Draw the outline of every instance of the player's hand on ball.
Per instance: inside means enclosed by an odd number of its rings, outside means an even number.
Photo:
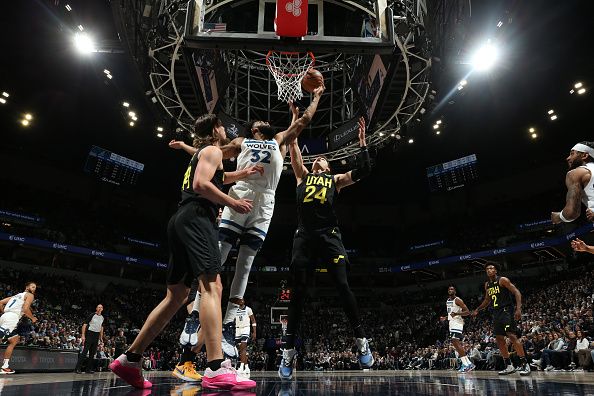
[[[313,93],[314,95],[314,97],[321,97],[321,96],[325,89],[325,87],[323,84],[314,89]]]
[[[256,165],[246,168],[246,175],[249,176],[257,174],[263,175],[264,171],[264,167],[261,165]]]
[[[235,200],[235,201],[232,207],[235,211],[241,214],[243,214],[247,213],[251,211],[253,207],[253,200],[240,199],[239,200]]]

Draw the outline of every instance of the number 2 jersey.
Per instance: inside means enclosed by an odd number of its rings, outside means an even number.
[[[297,187],[297,202],[298,224],[299,228],[316,229],[320,229],[330,227],[334,227],[338,225],[334,209],[334,198],[336,191],[334,176],[330,174],[322,173],[308,173]]]
[[[242,170],[250,166],[257,165],[263,166],[264,170],[263,175],[255,174],[238,182],[237,185],[245,185],[249,188],[256,191],[274,193],[277,187],[282,172],[284,160],[282,156],[278,142],[274,139],[270,140],[258,140],[245,138],[241,144],[241,151],[237,158],[237,170]]]
[[[490,307],[495,310],[499,310],[514,304],[514,300],[510,291],[506,287],[499,285],[500,277],[496,277],[495,281],[487,281],[487,293],[491,301]]]

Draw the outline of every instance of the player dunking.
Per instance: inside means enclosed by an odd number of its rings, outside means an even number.
[[[298,227],[294,237],[291,267],[292,296],[288,312],[288,325],[283,345],[283,355],[278,372],[280,378],[286,380],[291,379],[293,374],[293,363],[296,355],[295,344],[295,336],[300,324],[308,277],[314,270],[313,264],[318,256],[326,264],[336,286],[349,322],[354,332],[359,355],[359,363],[362,368],[370,368],[374,362],[359,315],[356,299],[349,286],[347,279],[347,268],[348,258],[343,244],[334,209],[335,196],[341,189],[351,185],[370,173],[371,165],[365,141],[365,120],[361,117],[359,121],[359,142],[361,149],[358,168],[343,174],[331,175],[327,159],[319,156],[313,163],[311,172],[305,168],[297,142],[290,145],[291,162],[297,182],[297,200]]]
[[[449,330],[449,337],[462,362],[459,372],[466,372],[471,371],[476,367],[468,358],[461,343],[463,336],[464,316],[468,316],[470,312],[462,299],[456,296],[456,290],[455,286],[451,285],[448,288],[448,298],[446,302],[447,314],[448,312],[447,318],[445,317],[439,318],[442,320],[448,320]]]
[[[516,321],[521,320],[521,315],[522,297],[520,291],[511,282],[507,277],[499,277],[497,268],[494,263],[487,263],[485,267],[486,273],[489,280],[485,284],[485,296],[483,302],[473,311],[472,316],[475,317],[479,311],[490,305],[493,313],[493,328],[497,343],[500,353],[504,360],[505,369],[499,372],[500,375],[506,375],[514,373],[516,369],[511,363],[509,352],[505,340],[506,336],[510,339],[522,365],[519,371],[520,375],[529,375],[531,370],[526,360],[525,353],[523,346],[517,336],[517,332]],[[512,298],[512,294],[515,299],[515,309],[513,309],[514,302]]]
[[[571,222],[577,219],[581,212],[581,201],[588,209],[588,218],[592,221],[592,216],[591,212],[594,208],[594,177],[592,177],[594,170],[594,142],[589,142],[585,141],[577,144],[570,150],[570,154],[566,159],[569,169],[566,175],[566,181],[567,191],[565,207],[559,212],[551,212],[551,221],[556,224],[563,222]]]
[[[8,339],[9,344],[5,350],[3,363],[0,374],[12,374],[16,372],[9,367],[9,362],[12,356],[13,350],[20,340],[20,336],[16,331],[20,320],[23,315],[30,319],[33,324],[38,320],[31,311],[30,307],[34,300],[34,295],[37,285],[33,282],[27,282],[25,285],[25,291],[10,297],[0,300],[0,312],[3,314],[0,317],[0,340]]]
[[[126,353],[118,357],[109,367],[114,373],[136,388],[147,388],[153,385],[142,376],[140,361],[143,353],[148,346],[163,329],[187,299],[189,287],[194,279],[198,277],[201,296],[202,328],[207,348],[207,367],[201,382],[204,389],[218,389],[237,390],[253,388],[257,383],[238,376],[230,361],[224,361],[221,349],[221,302],[222,286],[220,278],[221,262],[218,244],[216,218],[220,205],[228,205],[241,214],[252,210],[252,202],[243,198],[235,199],[222,192],[223,182],[229,183],[258,172],[262,173],[262,167],[251,167],[235,172],[224,173],[220,144],[225,141],[225,128],[215,115],[209,114],[196,119],[194,144],[197,149],[188,166],[182,184],[182,198],[177,211],[171,218],[167,228],[170,256],[167,278],[167,295],[159,305],[150,313],[138,335]]]
[[[224,158],[237,157],[237,170],[256,164],[264,166],[264,174],[255,175],[234,185],[229,192],[230,197],[251,199],[255,208],[248,214],[239,213],[231,208],[225,207],[221,219],[219,234],[222,264],[226,261],[228,255],[233,246],[239,241],[239,248],[235,271],[229,294],[229,300],[223,322],[223,348],[225,355],[232,357],[236,356],[235,339],[234,322],[239,303],[245,293],[252,264],[257,253],[264,241],[272,218],[275,200],[275,193],[282,171],[284,158],[287,152],[287,144],[295,140],[312,119],[325,87],[321,86],[314,90],[312,102],[298,119],[298,110],[290,103],[293,114],[293,122],[287,130],[277,133],[267,122],[255,121],[247,128],[252,138],[239,137],[221,148]],[[192,155],[193,149],[182,142],[171,141],[171,148],[182,149]],[[192,351],[197,352],[199,345]]]

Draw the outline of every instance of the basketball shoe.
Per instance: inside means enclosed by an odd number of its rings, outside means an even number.
[[[14,370],[8,367],[4,368],[4,367],[0,369],[0,374],[14,374],[15,372]]]
[[[359,364],[362,369],[368,369],[372,367],[374,363],[374,359],[369,346],[368,340],[365,338],[356,338],[356,342],[358,349],[358,355]]]
[[[200,328],[200,323],[198,315],[198,312],[194,311],[186,318],[184,328],[180,335],[179,341],[182,346],[189,345],[195,346],[198,342],[198,337],[197,333]]]
[[[172,372],[172,375],[185,381],[190,382],[197,382],[202,380],[202,376],[197,372],[195,368],[195,364],[189,361],[178,365],[175,368]]]
[[[236,369],[232,367],[231,361],[228,359],[221,363],[221,366],[218,370],[214,371],[209,368],[206,369],[202,379],[202,385],[203,389],[238,390],[247,390],[256,387],[256,382],[252,380],[243,377],[238,374]]]
[[[283,349],[283,356],[280,363],[278,373],[280,380],[291,380],[293,373],[293,367],[294,359],[297,354],[296,350],[293,348],[291,349]]]
[[[144,379],[142,373],[141,362],[130,362],[125,354],[122,354],[109,365],[111,371],[126,382],[136,388],[141,389],[151,388],[152,384],[150,381]]]
[[[235,322],[230,322],[222,325],[222,335],[223,333],[222,342],[222,347],[225,357],[230,358],[235,358],[238,356],[237,349],[235,346]]]

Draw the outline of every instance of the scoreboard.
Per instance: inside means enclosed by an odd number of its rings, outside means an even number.
[[[118,185],[126,184],[131,185],[135,185],[139,176],[144,171],[144,164],[135,161],[114,153],[108,150],[96,146],[92,146],[87,158],[84,168],[85,172],[93,174],[103,181]]]
[[[455,160],[431,166],[427,168],[427,175],[429,186],[431,192],[444,191],[450,191],[462,187],[478,178],[477,165],[477,158],[475,153]]]

